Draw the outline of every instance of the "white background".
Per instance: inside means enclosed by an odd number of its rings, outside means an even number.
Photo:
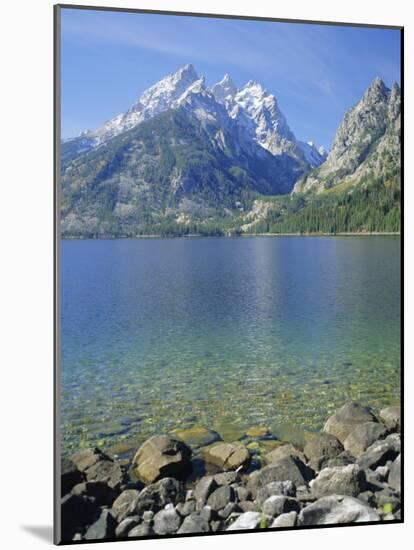
[[[1,170],[0,205],[1,265],[0,271],[1,355],[0,508],[0,546],[9,549],[51,545],[53,454],[52,423],[53,368],[52,229],[53,143],[52,0],[7,0],[2,2],[0,22],[1,58],[0,110]],[[118,543],[103,548],[132,548],[186,550],[196,545],[201,549],[213,546],[217,549],[260,544],[262,549],[278,547],[317,549],[365,548],[372,545],[378,550],[411,547],[410,538],[414,540],[413,515],[412,435],[413,401],[411,391],[413,384],[412,310],[414,281],[412,248],[413,226],[413,171],[411,162],[413,145],[413,39],[414,23],[407,0],[349,0],[338,2],[296,0],[280,3],[263,0],[134,1],[78,0],[77,4],[102,5],[306,19],[405,25],[405,96],[406,132],[405,147],[407,154],[405,185],[406,230],[406,355],[405,359],[406,417],[406,525],[397,525],[343,528],[228,536]]]

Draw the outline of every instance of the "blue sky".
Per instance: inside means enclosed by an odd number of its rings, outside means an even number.
[[[148,14],[62,9],[62,137],[72,137],[86,128],[94,129],[129,107],[145,89],[167,74],[188,63],[192,63],[200,76],[205,75],[208,86],[220,80],[227,71],[240,88],[250,79],[258,81],[276,96],[280,107],[297,138],[329,147],[335,132],[346,110],[357,102],[372,80],[379,75],[389,87],[395,81],[400,82],[400,32],[395,30],[238,20],[216,19]]]

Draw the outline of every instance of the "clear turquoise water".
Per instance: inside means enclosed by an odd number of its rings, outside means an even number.
[[[218,430],[226,440],[238,439],[250,425],[267,425],[280,437],[320,429],[329,414],[349,397],[376,408],[399,401],[400,369],[400,237],[384,236],[356,237],[291,237],[220,238],[62,241],[61,393],[62,443],[64,453],[91,444],[107,448],[121,440],[135,446],[151,435],[198,424]]]

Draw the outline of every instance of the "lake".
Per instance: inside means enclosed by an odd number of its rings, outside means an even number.
[[[61,398],[62,452],[69,452],[84,446],[97,445],[106,449],[121,440],[135,447],[148,436],[198,424],[216,430],[228,441],[239,439],[249,426],[262,425],[270,427],[276,436],[294,441],[308,432],[321,429],[327,417],[349,398],[377,409],[400,400],[400,238],[395,236],[204,238],[120,240],[62,240],[61,269]]]

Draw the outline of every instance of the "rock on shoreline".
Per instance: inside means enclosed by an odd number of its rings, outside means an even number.
[[[97,448],[84,450],[62,460],[61,481],[61,507],[62,541],[207,533],[226,531],[393,520],[401,519],[400,407],[388,407],[381,411],[378,418],[369,410],[353,402],[346,404],[327,420],[324,431],[318,434],[301,449],[283,442],[264,456],[265,465],[257,470],[251,467],[251,451],[240,441],[225,444],[217,433],[198,427],[187,432],[154,436],[141,445],[130,464],[114,460]],[[206,467],[219,472],[205,475],[194,482],[191,477],[193,451],[198,452]],[[260,439],[264,435],[255,428],[249,435]],[[265,437],[272,437],[267,431]]]

